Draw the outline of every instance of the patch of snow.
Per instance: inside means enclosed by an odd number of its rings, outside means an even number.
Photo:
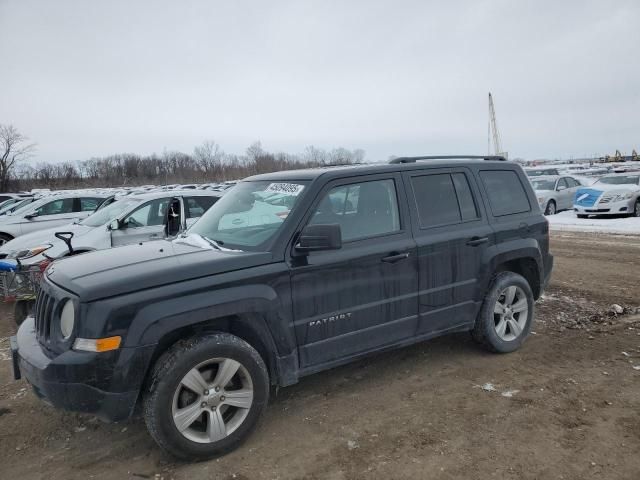
[[[509,398],[514,397],[512,396],[516,394],[520,391],[516,389],[514,390],[508,390],[501,393],[501,396]]]
[[[571,231],[624,234],[640,235],[640,217],[611,218],[603,217],[596,218],[592,217],[584,219],[578,219],[574,211],[565,211],[554,215],[550,215],[546,217],[549,222],[551,229],[557,231]]]

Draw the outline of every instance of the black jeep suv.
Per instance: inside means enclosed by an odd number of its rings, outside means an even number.
[[[84,254],[54,263],[44,275],[33,318],[27,318],[12,341],[15,373],[31,382],[36,393],[57,407],[95,414],[108,421],[126,420],[140,404],[149,432],[162,448],[182,459],[203,459],[235,448],[251,431],[266,407],[271,386],[293,385],[299,378],[379,351],[399,347],[451,332],[472,331],[473,338],[494,352],[511,352],[522,345],[532,326],[535,302],[548,282],[554,258],[549,254],[548,226],[522,168],[497,157],[416,157],[396,159],[389,164],[346,166],[274,173],[250,177],[229,191],[187,233],[172,241],[159,241]]]

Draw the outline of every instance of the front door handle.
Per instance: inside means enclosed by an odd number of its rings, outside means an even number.
[[[490,240],[489,239],[488,237],[479,237],[475,236],[470,239],[470,240],[466,242],[467,245],[472,246],[478,246],[482,244],[486,243]]]
[[[389,263],[395,263],[397,262],[408,258],[410,254],[409,252],[399,253],[395,253],[395,252],[390,255],[383,258],[382,257],[382,262]]]

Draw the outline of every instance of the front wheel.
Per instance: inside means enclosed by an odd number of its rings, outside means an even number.
[[[242,339],[227,333],[218,333],[181,341],[160,357],[156,363],[149,388],[143,400],[145,422],[151,435],[162,448],[177,458],[185,460],[204,460],[233,450],[249,435],[257,423],[267,404],[269,393],[269,377],[264,361],[256,350]]]
[[[556,213],[556,205],[555,201],[551,200],[547,203],[545,211],[544,215],[555,215]]]
[[[511,352],[519,348],[528,336],[533,322],[534,312],[534,300],[530,285],[525,278],[515,272],[501,272],[496,274],[486,295],[472,332],[473,338],[488,349],[495,352],[502,353]]]
[[[638,199],[637,199],[634,205],[633,216],[636,217],[640,217],[640,198]]]

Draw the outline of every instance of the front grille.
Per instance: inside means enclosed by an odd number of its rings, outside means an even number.
[[[49,340],[51,333],[51,326],[52,316],[55,304],[55,298],[47,293],[44,289],[41,288],[38,293],[34,311],[36,335],[39,342],[44,343]]]

